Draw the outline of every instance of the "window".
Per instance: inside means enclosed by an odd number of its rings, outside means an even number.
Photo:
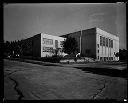
[[[102,36],[100,36],[100,46],[102,46]]]
[[[100,60],[102,60],[102,57],[100,57]]]
[[[43,44],[52,45],[53,44],[53,40],[51,39],[43,38]]]
[[[108,47],[108,38],[106,38],[106,47]]]
[[[55,40],[55,48],[58,48],[58,40]]]
[[[98,52],[99,54],[99,49]]]
[[[109,47],[111,47],[111,40],[109,38]]]
[[[109,60],[113,60],[113,57],[109,57]]]
[[[43,52],[53,52],[53,48],[51,47],[43,47]]]
[[[113,48],[113,40],[109,39],[109,47]]]
[[[99,44],[97,44],[98,49],[99,48]]]
[[[99,56],[96,58],[99,59]]]
[[[103,37],[103,46],[105,46],[105,37]]]
[[[113,48],[113,40],[111,40],[111,48]]]
[[[104,57],[104,61],[106,61],[106,57]]]

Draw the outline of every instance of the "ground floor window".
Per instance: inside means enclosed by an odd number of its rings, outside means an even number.
[[[104,57],[104,61],[106,61],[106,57]]]
[[[102,61],[109,61],[113,60],[113,57],[100,57],[98,56],[96,57]]]
[[[100,60],[102,60],[102,57],[100,57]]]
[[[113,57],[109,57],[109,60],[113,60]]]
[[[53,47],[43,47],[43,52],[53,52]]]

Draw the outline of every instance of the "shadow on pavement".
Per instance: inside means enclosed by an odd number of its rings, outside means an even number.
[[[60,65],[52,64],[42,64],[45,66],[58,66]]]
[[[30,61],[24,61],[28,63],[43,65],[44,66],[59,66],[61,65],[53,64],[48,63],[50,64],[48,64],[40,62]]]
[[[86,67],[74,67],[78,69],[83,69],[81,70],[85,71],[95,74],[104,75],[114,77],[121,77],[127,79],[127,69],[122,70],[110,69],[104,68],[100,68]]]

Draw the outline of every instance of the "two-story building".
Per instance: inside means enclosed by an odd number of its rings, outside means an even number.
[[[91,57],[99,61],[108,61],[117,60],[115,61],[119,60],[119,57],[116,57],[115,54],[119,52],[119,37],[117,36],[100,29],[95,27],[96,28],[92,28],[88,29],[75,32],[60,36],[62,37],[66,37],[65,38],[69,36],[70,37],[71,37],[75,38],[78,44],[79,51],[82,56],[85,57]]]
[[[42,33],[35,35],[32,37],[28,38],[24,40],[26,43],[26,45],[30,44],[32,45],[27,47],[30,47],[31,51],[29,50],[27,50],[31,52],[32,50],[32,53],[31,53],[33,57],[46,57],[55,55],[55,54],[64,56],[66,54],[62,52],[62,44],[61,46],[62,42],[66,39],[65,38],[51,35],[46,34]],[[27,43],[29,42],[31,41],[31,43]]]

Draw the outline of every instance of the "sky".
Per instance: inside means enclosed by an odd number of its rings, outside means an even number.
[[[91,28],[96,27],[100,28],[105,31],[115,35],[118,35],[120,40],[120,49],[126,49],[126,4],[124,3],[93,3],[64,3],[34,3],[31,4],[27,3],[19,3],[11,4],[13,3],[9,4],[4,4],[4,32],[4,40],[12,41],[15,40],[19,40],[31,37],[37,34],[42,33],[58,36],[70,33],[81,30],[83,30]]]

